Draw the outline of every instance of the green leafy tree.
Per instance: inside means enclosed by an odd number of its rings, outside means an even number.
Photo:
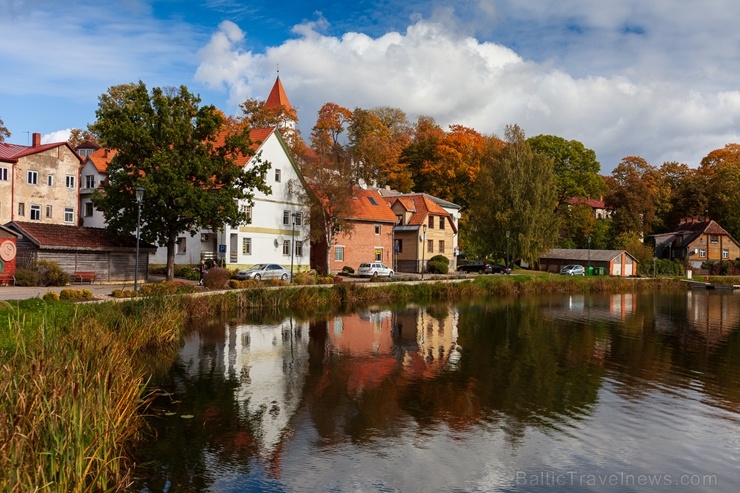
[[[246,213],[238,211],[237,200],[252,201],[255,188],[269,194],[263,178],[270,164],[259,160],[248,168],[237,164],[238,159],[244,160],[253,154],[248,128],[228,121],[222,113],[213,106],[200,106],[200,98],[188,92],[187,88],[154,88],[151,93],[142,81],[137,84],[128,84],[110,87],[108,92],[100,96],[96,122],[89,127],[102,145],[119,151],[108,166],[108,180],[93,197],[94,206],[102,211],[111,230],[123,234],[135,232],[137,221],[137,203],[134,192],[137,187],[144,188],[144,198],[141,209],[142,240],[167,247],[167,279],[173,279],[176,240],[183,233],[194,235],[203,228],[216,229],[247,222]]]
[[[516,125],[506,127],[504,145],[501,150],[496,139],[489,140],[489,149],[481,161],[481,169],[476,182],[476,193],[471,205],[468,223],[472,231],[471,240],[477,244],[477,250],[487,255],[501,257],[508,250],[511,258],[520,259],[533,263],[555,244],[558,229],[555,208],[557,201],[555,186],[556,178],[552,160],[543,154],[533,151],[525,139],[524,132]]]
[[[0,142],[2,142],[6,139],[4,138],[8,138],[12,135],[11,134],[5,125],[2,119],[0,119]]]
[[[527,140],[533,151],[538,152],[550,157],[553,161],[556,178],[557,202],[558,206],[563,206],[570,198],[598,198],[604,193],[605,189],[603,181],[600,176],[600,165],[593,150],[586,148],[581,142],[574,140],[569,141],[561,137],[550,135],[538,135]]]
[[[624,157],[608,179],[609,191],[604,198],[608,207],[614,211],[612,218],[615,237],[625,233],[635,233],[639,235],[650,235],[655,216],[655,190],[651,174],[654,168],[641,157],[633,156]]]

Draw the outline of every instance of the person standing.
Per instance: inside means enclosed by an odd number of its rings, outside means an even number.
[[[205,259],[201,259],[200,267],[200,273],[199,271],[200,276],[198,284],[200,286],[204,285],[203,284],[204,277],[207,271],[206,262],[205,264]]]

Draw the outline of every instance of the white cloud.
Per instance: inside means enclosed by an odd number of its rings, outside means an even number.
[[[315,24],[305,24],[294,29],[300,36],[259,54],[242,51],[243,38],[235,25],[225,22],[199,54],[203,58],[196,77],[213,85],[227,85],[232,106],[250,97],[265,98],[274,80],[274,69],[280,64],[282,80],[292,104],[298,107],[303,133],[309,132],[320,106],[330,101],[352,109],[356,107],[392,106],[402,108],[412,119],[419,115],[432,115],[441,125],[464,124],[486,134],[502,135],[505,124],[518,123],[529,136],[545,133],[578,140],[596,151],[604,172],[609,173],[622,157],[638,154],[657,166],[666,160],[677,160],[694,166],[710,151],[738,138],[737,131],[740,114],[740,91],[702,91],[681,85],[681,80],[661,79],[633,68],[627,75],[570,75],[560,63],[529,61],[503,45],[460,35],[455,26],[420,19],[402,33],[391,32],[375,38],[351,31],[340,37],[322,35]],[[619,25],[619,19],[586,11],[590,25]]]

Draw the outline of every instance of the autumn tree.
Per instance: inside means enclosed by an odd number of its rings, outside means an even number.
[[[129,234],[136,230],[137,214],[136,187],[144,188],[144,198],[141,209],[142,227],[141,237],[145,241],[167,246],[167,280],[173,279],[176,240],[183,232],[193,235],[205,228],[214,230],[247,222],[246,214],[238,209],[237,200],[252,201],[255,189],[271,193],[263,180],[270,164],[259,162],[248,168],[237,165],[236,160],[252,154],[249,129],[241,125],[226,125],[224,115],[213,106],[200,106],[200,98],[188,92],[187,88],[153,88],[151,93],[142,81],[137,84],[115,85],[100,97],[95,121],[89,130],[99,137],[100,144],[118,151],[108,166],[108,179],[93,196],[95,207],[103,212],[109,229],[118,233]]]
[[[639,235],[646,235],[650,234],[655,215],[655,194],[650,185],[651,181],[645,178],[654,168],[642,158],[637,156],[629,156],[624,158],[607,179],[609,190],[605,196],[605,201],[608,207],[614,211],[612,217],[613,233],[616,237],[624,233],[635,233]]]
[[[94,134],[88,130],[76,129],[77,128],[70,130],[70,135],[67,141],[73,149],[75,148],[83,143],[87,141],[98,142]]]
[[[413,181],[413,188],[415,192],[428,192],[434,188],[433,177],[424,172],[438,159],[437,146],[440,141],[444,139],[444,131],[431,116],[419,116],[415,124],[414,123],[411,142],[403,150],[399,159],[402,164],[408,167]]]
[[[239,119],[243,124],[252,129],[265,128],[277,128],[284,140],[293,151],[293,146],[300,138],[300,133],[297,129],[298,117],[297,113],[294,109],[282,105],[272,108],[265,108],[265,102],[254,99],[249,99],[240,104],[240,108],[242,113]]]
[[[10,137],[11,135],[10,131],[6,128],[2,119],[0,119],[0,142],[3,142],[5,139]]]
[[[402,151],[410,141],[410,128],[405,114],[399,109],[384,107],[367,110],[356,107],[352,115],[351,122],[348,127],[348,145],[353,165],[355,179],[361,179],[370,184],[380,187],[388,186],[402,192],[411,192],[413,185],[410,171],[407,166],[401,164],[399,159]]]
[[[475,188],[475,200],[471,202],[469,219],[468,223],[480,252],[486,255],[492,254],[503,257],[504,252],[509,251],[511,258],[522,259],[533,264],[543,254],[554,245],[557,235],[557,218],[554,211],[557,198],[555,185],[556,179],[552,160],[543,154],[533,151],[525,138],[524,132],[516,125],[506,127],[504,145],[501,150],[495,140],[489,140],[487,151],[483,157]]]
[[[341,142],[341,138],[351,120],[352,112],[334,103],[326,103],[320,110],[310,138],[311,145],[299,151],[298,161],[303,175],[308,185],[305,197],[301,197],[305,203],[309,203],[309,213],[312,239],[326,245],[326,269],[330,264],[330,251],[335,239],[340,233],[352,231],[352,222],[347,220],[352,210],[353,187],[351,159],[346,149]]]

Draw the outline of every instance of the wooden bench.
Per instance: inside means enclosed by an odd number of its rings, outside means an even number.
[[[9,285],[15,286],[15,276],[11,274],[4,273],[0,273],[0,285],[6,285],[11,286]]]
[[[88,282],[92,284],[99,279],[96,272],[74,272],[72,276],[72,282],[77,282],[81,283]]]

